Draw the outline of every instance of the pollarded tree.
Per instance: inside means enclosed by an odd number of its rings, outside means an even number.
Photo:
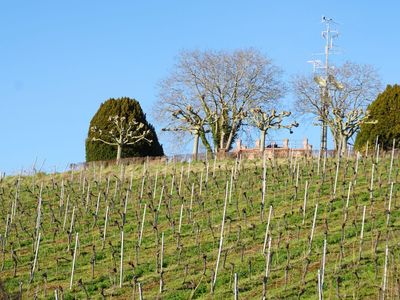
[[[153,141],[147,138],[150,130],[144,130],[144,124],[135,120],[136,119],[129,120],[125,117],[120,117],[117,115],[113,116],[110,116],[108,120],[109,122],[108,126],[112,128],[109,131],[100,129],[96,126],[90,127],[93,134],[92,141],[98,141],[108,145],[117,147],[117,154],[116,158],[118,162],[121,159],[122,149],[127,146],[136,144],[143,140],[150,144]]]
[[[201,125],[202,129],[199,137],[208,151],[218,152],[218,150],[229,151],[243,124],[250,109],[258,107],[265,108],[275,107],[275,103],[283,94],[285,89],[280,79],[281,70],[274,65],[270,59],[253,49],[232,51],[194,51],[181,53],[174,70],[167,78],[161,81],[159,94],[160,98],[156,105],[155,110],[162,121],[172,128],[186,128],[192,133],[192,126],[185,126],[186,120],[192,120],[198,117],[205,121]],[[187,113],[184,118],[176,118],[176,111]],[[192,110],[186,110],[188,106]]]
[[[160,156],[164,155],[162,147],[159,142],[153,126],[147,122],[146,117],[137,101],[129,98],[121,98],[115,99],[111,98],[102,104],[90,122],[88,137],[86,140],[86,161],[117,159],[126,157],[145,156]]]
[[[375,120],[377,124],[362,124],[359,132],[356,138],[355,145],[356,149],[361,149],[366,146],[367,142],[371,145],[375,143],[377,136],[379,143],[384,150],[388,150],[392,148],[393,144],[393,139],[395,139],[397,145],[400,140],[400,85],[394,84],[396,85],[387,85],[386,89],[367,107],[370,114],[370,119]]]
[[[359,109],[355,109],[348,111],[343,112],[339,109],[333,109],[331,114],[328,119],[327,123],[331,129],[333,137],[335,142],[336,150],[340,150],[341,154],[343,154],[346,152],[349,139],[357,132],[358,132],[362,124],[375,124],[378,122],[370,117],[369,111],[365,111],[361,108]]]
[[[200,137],[205,138],[205,134],[208,132],[206,128],[205,129],[206,121],[201,115],[200,109],[195,110],[191,105],[187,106],[187,107],[173,111],[172,116],[175,122],[169,126],[163,129],[163,131],[188,132],[194,136],[194,142],[192,155],[194,160],[197,160],[198,154],[199,141]]]
[[[283,124],[283,119],[289,117],[291,114],[291,112],[284,111],[277,113],[273,108],[270,112],[265,111],[260,108],[255,108],[250,110],[250,115],[249,113],[250,121],[250,125],[254,126],[260,130],[260,151],[264,153],[265,147],[265,137],[269,129],[276,129],[287,128],[292,134],[292,127],[298,127],[298,122],[293,122],[289,124]]]

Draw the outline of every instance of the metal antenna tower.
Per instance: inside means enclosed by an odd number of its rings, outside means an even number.
[[[319,60],[312,60],[308,62],[313,64],[313,73],[321,73],[317,71],[323,69],[323,73],[319,76],[315,74],[314,79],[320,87],[321,91],[321,99],[323,115],[320,121],[322,122],[321,143],[321,155],[326,154],[327,150],[327,128],[326,117],[328,114],[329,101],[328,100],[329,94],[328,87],[328,83],[333,80],[334,80],[330,73],[331,68],[329,64],[329,58],[330,54],[334,54],[334,47],[333,43],[334,39],[338,38],[339,32],[331,27],[335,23],[332,18],[328,18],[323,15],[322,21],[325,25],[325,29],[322,33],[322,36],[325,40],[325,47],[324,52],[325,60],[324,64]]]
[[[334,22],[332,18],[326,18],[324,15],[322,18],[322,23],[325,23],[326,29],[322,32],[322,36],[325,40],[325,63],[324,67],[325,71],[325,79],[327,79],[329,74],[329,68],[330,70],[329,63],[329,57],[330,53],[335,53],[331,50],[333,50],[333,43],[334,39],[338,38],[339,34],[340,33],[336,30],[332,30],[331,28],[331,24],[338,24]]]

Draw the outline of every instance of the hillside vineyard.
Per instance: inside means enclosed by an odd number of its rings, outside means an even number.
[[[2,176],[0,183],[0,263],[1,297],[7,294],[25,299],[71,299],[75,298],[114,299],[286,299],[324,299],[353,298],[357,299],[400,298],[400,266],[399,155],[395,150],[384,154],[371,148],[371,152],[324,159],[316,157],[301,157],[249,159],[210,158],[204,161],[180,162],[173,160],[106,167],[94,164],[89,168],[53,174],[36,173],[32,175]]]

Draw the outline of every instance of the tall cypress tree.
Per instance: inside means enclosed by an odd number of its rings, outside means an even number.
[[[130,157],[160,156],[164,155],[162,146],[159,142],[154,128],[146,119],[146,115],[144,114],[138,101],[125,97],[116,99],[111,98],[101,104],[99,109],[93,117],[89,125],[88,136],[86,140],[86,161],[106,160],[115,159],[117,152],[117,147],[106,144],[99,141],[92,141],[94,134],[90,128],[95,127],[104,131],[108,131],[112,129],[112,125],[109,120],[109,117],[115,116],[124,117],[129,121],[134,120],[144,124],[143,130],[149,130],[147,137],[153,143],[149,143],[143,140],[133,145],[127,145],[123,147],[121,158]]]

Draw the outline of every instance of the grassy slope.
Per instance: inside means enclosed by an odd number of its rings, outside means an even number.
[[[133,282],[140,282],[145,300],[158,298],[160,274],[156,268],[160,253],[161,235],[163,231],[165,247],[163,269],[164,289],[161,299],[209,299],[212,274],[217,256],[226,182],[230,180],[235,160],[217,162],[216,177],[212,177],[214,162],[210,161],[208,184],[204,184],[206,169],[203,162],[192,164],[188,179],[188,164],[152,164],[148,166],[143,199],[139,198],[142,181],[143,166],[127,166],[121,187],[121,170],[116,168],[102,169],[96,169],[49,175],[40,174],[20,178],[17,210],[10,228],[1,261],[5,263],[0,275],[6,292],[17,295],[21,281],[24,298],[31,298],[36,293],[39,298],[54,298],[54,289],[63,289],[64,299],[85,298],[84,287],[92,298],[102,298],[101,293],[114,299],[125,299],[135,294],[139,300],[137,284],[133,290]],[[338,297],[377,298],[383,277],[386,239],[389,246],[388,271],[388,298],[399,296],[399,233],[400,217],[399,212],[398,187],[395,182],[390,225],[386,226],[389,187],[387,175],[390,158],[384,158],[376,165],[372,202],[369,189],[372,163],[371,158],[360,161],[357,181],[351,192],[347,221],[343,227],[344,209],[349,183],[354,177],[354,160],[341,160],[336,196],[332,196],[336,167],[336,160],[328,160],[325,181],[316,175],[317,161],[298,160],[300,171],[296,198],[296,172],[288,161],[267,161],[267,183],[266,204],[263,221],[260,214],[262,178],[262,161],[242,161],[233,186],[231,200],[228,204],[223,247],[213,299],[233,298],[232,272],[238,272],[240,297],[244,299],[262,298],[266,259],[262,253],[269,206],[275,207],[270,227],[272,239],[270,273],[266,288],[268,298],[317,298],[317,270],[321,266],[323,242],[327,237],[327,250],[324,286],[324,297],[333,299]],[[0,184],[0,233],[4,239],[6,220],[16,195],[17,177],[5,177]],[[29,284],[30,270],[34,255],[33,245],[40,187],[43,183],[41,236],[38,265],[33,282]],[[133,174],[133,187],[128,197],[126,221],[124,228],[124,286],[119,289],[120,233],[125,196]],[[301,280],[306,264],[311,227],[316,203],[318,207],[315,231],[306,276]],[[73,288],[69,290],[73,250],[75,243],[75,232],[79,232],[79,242]],[[361,261],[358,254],[363,205],[367,208]],[[145,202],[147,207],[142,244],[139,250],[136,246]],[[71,248],[68,253],[68,232],[71,220],[72,206],[75,206],[75,224],[71,238]],[[310,184],[304,225],[302,210],[306,180]],[[102,250],[104,219],[107,204],[110,208],[105,245]],[[18,258],[17,275],[13,276],[12,247],[16,252]],[[181,202],[184,206],[181,236],[177,238]],[[166,174],[161,206],[156,227],[154,222],[164,180]],[[100,196],[99,217],[94,226],[94,213],[99,192]],[[94,245],[96,252],[94,279],[90,277]],[[181,197],[177,194],[182,165],[184,169]],[[398,159],[396,159],[391,179],[398,181]],[[65,230],[62,230],[67,196],[69,201]],[[64,182],[64,206],[60,207],[61,187]],[[194,183],[193,209],[190,214],[191,191]],[[154,193],[155,173],[158,173],[156,193]],[[107,177],[111,180],[106,200]],[[203,181],[201,195],[199,195],[200,177]],[[203,272],[204,258],[207,262],[205,276]],[[171,196],[172,173],[175,185]],[[342,242],[342,227],[346,238]]]

